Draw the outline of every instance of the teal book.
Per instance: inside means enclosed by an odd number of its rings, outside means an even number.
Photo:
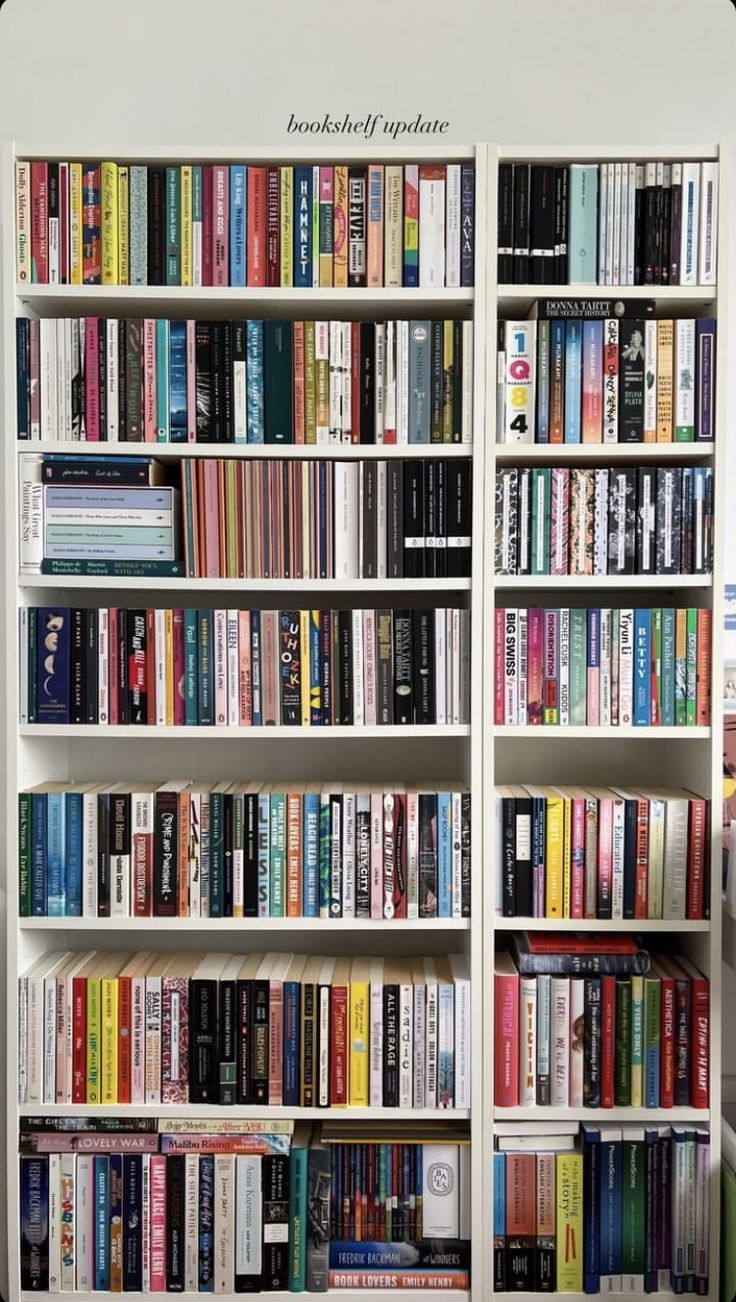
[[[166,222],[166,284],[177,286],[181,283],[181,171],[179,165],[166,167],[166,206],[165,210]]]
[[[263,403],[264,443],[282,444],[294,442],[292,411],[293,337],[291,321],[266,320],[263,325]]]
[[[532,520],[531,543],[531,574],[536,575],[547,575],[550,571],[550,499],[551,469],[546,467],[532,469]]]
[[[593,164],[571,164],[569,171],[568,270],[568,280],[570,284],[588,284],[593,285],[597,283],[597,267],[596,263],[598,210],[598,166]]]
[[[289,1291],[294,1292],[303,1292],[306,1287],[307,1224],[307,1196],[309,1151],[306,1143],[302,1145],[295,1134],[290,1156],[289,1278]]]
[[[318,900],[320,918],[329,918],[330,892],[330,830],[331,826],[330,815],[330,802],[328,793],[323,791],[320,802]]]
[[[65,796],[61,791],[49,791],[47,796],[46,859],[46,912],[48,917],[62,917],[65,913]]]
[[[260,792],[258,798],[258,872],[257,876],[258,886],[258,917],[268,917],[270,904],[269,892],[270,870],[270,795],[266,792]]]
[[[155,348],[156,356],[156,416],[157,442],[169,442],[170,434],[170,400],[169,333],[169,322],[164,319],[157,319]]]
[[[586,722],[587,647],[587,633],[586,610],[577,608],[570,608],[570,658],[569,671],[570,693],[570,726],[584,726]]]

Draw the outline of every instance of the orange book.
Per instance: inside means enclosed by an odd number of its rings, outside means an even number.
[[[330,1081],[330,1106],[347,1106],[349,1086],[348,1079],[348,1023],[349,991],[351,958],[341,958],[336,961],[330,992],[330,1024],[331,1028]]]
[[[247,175],[247,206],[248,218],[247,241],[247,286],[263,287],[266,282],[266,208],[267,168],[250,166]]]
[[[383,283],[384,210],[384,165],[375,164],[368,167],[367,190],[367,287],[381,287]]]
[[[703,608],[697,611],[696,687],[696,726],[709,726],[711,721],[711,695],[712,613],[710,609]]]
[[[660,319],[657,323],[657,384],[656,414],[657,426],[656,441],[660,443],[671,443],[673,439],[673,320]]]
[[[306,441],[305,436],[305,368],[304,345],[304,321],[293,321],[293,378],[294,388],[293,397],[294,409],[293,413],[294,431],[294,442],[301,445]]]
[[[532,1291],[535,1285],[536,1183],[536,1154],[532,1152],[507,1152],[506,1157],[506,1251],[514,1257],[515,1265],[514,1277],[517,1289]]]
[[[168,608],[164,611],[165,661],[166,689],[166,726],[174,726],[174,648],[173,625],[173,610]]]
[[[286,792],[286,828],[287,846],[286,877],[286,917],[302,917],[302,797],[300,792]]]
[[[190,798],[188,788],[179,793],[178,804],[179,819],[178,840],[179,861],[178,866],[178,894],[177,915],[183,918],[189,916],[189,838],[190,816]]]
[[[242,460],[236,463],[235,491],[236,495],[236,540],[237,577],[242,578],[246,577],[245,560],[245,466]]]
[[[240,610],[238,617],[239,657],[239,720],[240,726],[252,726],[252,688],[251,665],[251,616],[249,610]]]
[[[227,575],[227,540],[226,517],[227,487],[226,483],[227,473],[227,468],[224,460],[220,459],[217,463],[217,516],[219,540],[219,553],[220,561],[219,576]]]
[[[334,286],[340,288],[347,288],[348,280],[347,256],[348,252],[348,169],[344,164],[334,167],[333,243]]]
[[[554,1280],[556,1214],[556,1163],[555,1154],[541,1152],[536,1155],[536,1275],[538,1281],[544,1280],[551,1285]]]

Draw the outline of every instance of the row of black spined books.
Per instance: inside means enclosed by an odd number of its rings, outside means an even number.
[[[632,285],[716,285],[718,210],[718,162],[689,160],[682,162],[636,162],[624,161],[562,165],[539,163],[499,164],[498,231],[498,279],[500,283]]]
[[[150,166],[115,162],[36,161],[16,163],[16,255],[18,284],[71,284],[341,288],[402,287],[439,288],[473,286],[475,247],[475,171],[473,163],[261,166],[235,164]]]
[[[19,440],[106,442],[366,444],[465,443],[472,442],[473,321],[464,320],[315,321],[106,318],[17,319],[17,431]]]
[[[20,719],[23,724],[67,724],[230,727],[285,726],[467,725],[470,717],[470,610],[460,608],[300,610],[70,608],[23,606],[20,612],[21,664]]]

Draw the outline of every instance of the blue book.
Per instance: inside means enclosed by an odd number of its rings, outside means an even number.
[[[318,900],[320,917],[328,917],[330,909],[330,809],[329,793],[323,793],[320,799],[319,848],[319,887]]]
[[[675,612],[673,608],[662,608],[661,708],[661,720],[662,726],[675,726],[675,648],[676,624]]]
[[[246,283],[246,218],[247,190],[246,169],[244,165],[239,164],[230,166],[230,285],[244,287]]]
[[[569,284],[597,284],[598,176],[598,167],[594,164],[571,164],[569,171],[569,203],[567,255],[568,259],[568,280]]]
[[[298,1107],[300,1088],[300,1060],[301,986],[299,981],[283,981],[283,1017],[284,1039],[283,1064],[283,1105],[289,1107]]]
[[[165,319],[156,319],[155,343],[156,368],[156,412],[157,442],[168,442],[170,438],[169,365],[169,321]]]
[[[246,323],[246,383],[247,405],[247,443],[252,444],[263,444],[265,439],[264,426],[264,399],[263,358],[264,344],[263,321],[249,319]]]
[[[311,609],[309,620],[309,660],[310,682],[310,726],[320,726],[322,722],[321,697],[321,679],[322,675],[321,652],[320,623],[320,611]]]
[[[431,334],[429,321],[409,321],[409,378],[408,443],[413,444],[424,444],[430,442],[430,416]]]
[[[306,1287],[306,1266],[308,1231],[307,1206],[309,1155],[308,1147],[296,1146],[291,1148],[290,1159],[290,1211],[289,1254],[290,1264],[289,1287],[291,1292],[303,1292]]]
[[[634,609],[634,726],[650,726],[651,671],[651,609]]]
[[[622,1255],[622,1197],[623,1183],[622,1160],[622,1130],[613,1126],[601,1126],[600,1150],[599,1251],[599,1267],[603,1292],[621,1292]]]
[[[20,1156],[20,1226],[21,1234],[20,1251],[21,1289],[35,1292],[46,1292],[49,1287],[49,1258],[48,1253],[49,1231],[49,1164],[47,1156]]]
[[[303,797],[303,859],[304,867],[303,890],[303,916],[310,918],[319,917],[319,837],[320,815],[320,796],[318,792],[306,792]]]
[[[600,1182],[601,1178],[600,1151],[600,1128],[584,1123],[582,1131],[583,1171],[583,1205],[586,1210],[583,1220],[584,1235],[583,1250],[584,1291],[588,1294],[597,1294],[600,1289],[600,1228],[599,1217],[589,1211],[600,1207]]]
[[[17,392],[17,439],[29,439],[28,367],[29,349],[28,351],[29,323],[27,318],[17,318],[16,323],[16,370]]]
[[[115,513],[130,510],[154,510],[163,514],[171,513],[174,509],[176,490],[169,487],[139,486],[115,486],[100,488],[95,485],[83,485],[65,486],[47,485],[44,490],[44,503],[47,508],[73,509],[79,511],[87,509],[105,509]],[[162,524],[167,525],[169,521],[163,520]]]
[[[110,1286],[110,1222],[109,1157],[96,1155],[93,1160],[94,1218],[94,1287],[96,1291],[108,1291]]]
[[[437,917],[449,919],[452,915],[452,800],[450,792],[438,792],[437,797]]]
[[[581,442],[581,393],[582,371],[582,321],[578,318],[570,318],[565,321],[565,381],[564,404],[564,442],[576,444]]]
[[[185,725],[194,726],[198,724],[198,641],[197,632],[198,620],[197,611],[187,607],[184,611],[184,669]]]
[[[31,916],[42,917],[47,915],[47,902],[46,898],[47,880],[46,858],[47,846],[47,796],[43,793],[32,793],[31,839]]]
[[[313,224],[312,216],[313,176],[311,166],[295,166],[293,178],[294,196],[294,287],[312,287],[312,267],[313,251],[312,246]]]
[[[262,722],[262,698],[261,663],[260,610],[251,610],[251,669],[252,691],[252,726],[260,726]]]
[[[126,1154],[123,1158],[123,1292],[140,1291],[142,1287],[142,1233],[143,1211],[142,1188],[142,1154]]]
[[[493,1269],[494,1291],[499,1292],[505,1291],[505,1247],[506,1225],[506,1195],[505,1154],[501,1152],[493,1152]]]
[[[70,717],[70,609],[59,607],[39,607],[36,613],[36,721],[40,724],[69,724]]]
[[[65,831],[65,915],[71,917],[82,917],[82,910],[83,833],[82,829],[83,813],[83,799],[82,792],[66,792]]]
[[[48,917],[62,917],[65,913],[65,800],[64,793],[60,791],[51,791],[47,794],[46,831],[47,842],[46,851],[46,912]]]
[[[214,725],[214,694],[213,661],[214,618],[212,610],[201,609],[197,612],[198,630],[198,707],[199,713],[198,724],[203,725]]]
[[[268,917],[270,912],[270,797],[268,793],[259,793],[258,800],[258,913],[258,917]]]
[[[170,324],[169,354],[170,406],[170,439],[172,443],[186,442],[188,437],[187,420],[187,354],[186,321],[172,320]]]
[[[198,1292],[214,1293],[214,1156],[202,1154],[199,1159],[198,1211],[199,1215],[198,1265]]]

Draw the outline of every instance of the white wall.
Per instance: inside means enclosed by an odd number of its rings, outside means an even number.
[[[362,0],[305,0],[200,0],[6,0],[0,9],[0,138],[55,151],[115,153],[155,144],[196,145],[283,144],[289,117],[378,113],[389,119],[437,118],[449,120],[448,142],[497,141],[510,144],[567,142],[591,145],[593,151],[608,144],[707,143],[736,140],[736,99],[733,76],[736,47],[736,9],[730,0],[524,0],[444,0]],[[736,1077],[736,1038],[726,1037],[725,1070]],[[725,975],[724,1007],[736,1007],[736,977]],[[736,497],[736,446],[729,471],[729,502]],[[726,578],[736,582],[736,547],[726,561]]]

